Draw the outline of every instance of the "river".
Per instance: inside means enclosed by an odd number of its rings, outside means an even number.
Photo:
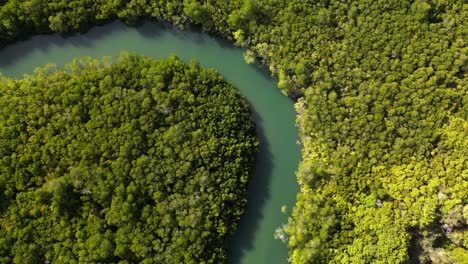
[[[287,263],[287,246],[273,237],[276,228],[287,222],[287,215],[281,213],[281,206],[286,205],[290,210],[294,204],[298,188],[295,176],[295,171],[300,160],[300,148],[296,143],[298,139],[298,131],[295,125],[295,114],[292,101],[280,93],[274,78],[270,77],[267,71],[257,65],[249,65],[244,62],[241,49],[235,47],[229,43],[197,31],[181,31],[158,24],[148,22],[136,28],[128,27],[120,22],[115,22],[104,26],[95,27],[86,33],[63,37],[57,34],[35,36],[25,41],[18,42],[0,50],[0,72],[7,77],[21,77],[26,73],[32,73],[34,68],[49,63],[54,63],[61,67],[75,58],[86,56],[98,58],[105,56],[116,56],[122,51],[128,51],[154,58],[165,58],[173,53],[185,61],[196,59],[204,67],[214,68],[222,74],[226,80],[236,87],[248,101],[254,110],[253,119],[257,126],[257,131],[260,141],[260,150],[256,166],[256,172],[248,188],[248,204],[246,212],[229,244],[232,263],[253,264]]]

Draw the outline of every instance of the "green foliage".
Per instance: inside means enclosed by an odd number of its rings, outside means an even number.
[[[208,26],[210,19],[210,14],[208,8],[194,0],[190,0],[190,1],[186,0],[184,3],[184,13],[185,13],[196,23],[201,24],[205,26]]]
[[[201,69],[196,62],[186,64],[174,57],[164,60],[156,61],[123,53],[120,58],[110,64],[108,60],[79,59],[67,66],[67,71],[58,70],[52,65],[37,69],[34,74],[19,80],[3,79],[0,85],[0,190],[2,205],[0,209],[0,263],[42,263],[47,260],[53,263],[94,263],[98,262],[131,263],[218,263],[227,261],[225,247],[227,236],[232,233],[244,209],[246,184],[253,164],[257,143],[248,105],[234,88],[225,82],[221,76],[213,70]]]
[[[298,171],[298,180],[302,187],[290,220],[281,237],[289,237],[291,263],[339,262],[344,263],[380,263],[423,262],[446,263],[464,260],[468,249],[466,213],[467,197],[467,163],[468,75],[468,3],[458,0],[358,0],[279,1],[275,0],[195,1],[151,1],[141,5],[134,1],[121,1],[116,5],[94,1],[79,20],[76,16],[82,1],[76,0],[63,4],[39,2],[42,8],[27,10],[28,2],[7,1],[0,10],[0,41],[5,43],[14,40],[22,33],[45,31],[51,26],[46,18],[63,13],[65,17],[59,21],[52,20],[54,27],[65,21],[64,30],[79,30],[83,20],[99,23],[117,16],[126,20],[132,17],[147,16],[179,25],[190,19],[226,38],[235,40],[239,45],[248,47],[247,59],[260,58],[278,78],[278,86],[285,93],[296,99],[303,154],[303,160]]]
[[[464,42],[453,46],[456,40],[467,39],[466,17],[459,13],[460,7],[466,13],[468,6],[447,2],[444,9],[429,1],[416,1],[412,4],[405,1],[386,6],[383,1],[366,5],[354,0],[350,6],[342,7],[337,3],[327,8],[332,14],[329,32],[335,35],[326,46],[321,46],[315,41],[317,64],[311,64],[310,84],[297,104],[302,137],[304,158],[297,175],[302,189],[286,231],[290,238],[291,258],[294,263],[320,262],[337,263],[394,263],[413,262],[451,263],[467,252],[464,235],[468,228],[461,210],[468,202],[468,181],[467,124],[466,97],[468,82],[466,67],[468,50]],[[322,227],[332,217],[318,213],[306,204],[318,204],[316,196],[333,205],[336,228],[324,240],[320,240]],[[460,22],[452,24],[436,20],[437,16],[446,19],[450,18]],[[312,225],[301,225],[304,217]],[[444,10],[444,14],[437,14],[436,10]],[[299,70],[291,79],[301,75]],[[352,17],[343,17],[347,13]]]

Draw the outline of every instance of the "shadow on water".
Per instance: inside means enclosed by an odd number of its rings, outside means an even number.
[[[177,28],[169,24],[163,23],[159,23],[149,20],[144,20],[146,21],[142,21],[140,25],[134,28],[141,35],[146,38],[155,38],[160,36],[163,31],[168,30],[172,30],[176,31],[178,29]]]
[[[234,44],[228,40],[224,39],[217,35],[210,32],[204,31],[200,26],[192,25],[186,25],[185,29],[181,30],[181,29],[168,23],[154,21],[152,20],[146,20],[141,23],[141,25],[135,28],[143,37],[149,39],[158,37],[163,32],[171,31],[174,33],[174,37],[184,41],[187,41],[201,45],[205,44],[209,37],[209,41],[214,41],[220,47],[224,49],[231,50],[239,49],[239,47],[234,46]]]
[[[9,67],[17,60],[23,57],[27,57],[32,53],[36,51],[49,52],[51,48],[55,46],[62,47],[68,45],[76,47],[93,47],[95,43],[104,38],[116,33],[128,30],[128,27],[120,21],[115,21],[109,24],[94,27],[84,33],[55,34],[45,35],[39,35],[33,36],[6,46],[0,49],[0,67]]]
[[[271,178],[272,174],[273,158],[263,127],[261,118],[257,112],[253,111],[252,118],[256,125],[257,136],[260,142],[255,170],[255,174],[252,178],[247,189],[247,208],[239,223],[234,235],[230,239],[228,247],[230,256],[230,262],[233,264],[237,264],[241,263],[244,252],[252,250],[256,232],[259,228],[259,224],[263,217],[262,212],[265,205],[271,194],[270,191]]]

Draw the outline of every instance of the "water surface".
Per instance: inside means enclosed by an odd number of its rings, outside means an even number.
[[[0,71],[4,76],[21,78],[24,73],[32,73],[34,68],[49,63],[54,63],[61,67],[75,58],[86,56],[98,58],[105,56],[116,56],[122,51],[128,51],[154,58],[165,58],[174,53],[185,62],[194,59],[199,61],[201,66],[215,68],[246,97],[254,110],[253,118],[256,123],[260,144],[260,150],[256,166],[256,172],[248,188],[248,206],[236,232],[229,244],[232,263],[255,264],[287,263],[287,247],[273,236],[276,228],[287,222],[287,215],[281,214],[281,206],[286,205],[292,209],[298,189],[294,174],[300,159],[300,150],[297,144],[298,132],[295,126],[295,115],[292,102],[286,97],[282,95],[276,85],[276,81],[256,65],[248,65],[244,62],[241,50],[228,43],[203,33],[192,31],[179,31],[159,24],[147,23],[137,28],[126,27],[120,21],[100,27],[96,27],[84,34],[78,34],[64,38],[58,34],[32,37],[31,39],[8,46],[0,50]]]

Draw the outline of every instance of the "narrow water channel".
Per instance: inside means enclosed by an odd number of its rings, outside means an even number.
[[[25,41],[16,43],[0,50],[0,73],[9,77],[20,77],[26,73],[32,73],[34,68],[49,63],[54,63],[61,66],[75,58],[86,56],[98,58],[105,56],[116,56],[122,51],[128,51],[154,58],[163,58],[173,54],[186,61],[193,59],[198,60],[203,67],[215,68],[246,97],[254,110],[253,118],[256,124],[260,142],[260,151],[257,162],[255,175],[248,188],[248,207],[234,236],[230,241],[229,246],[232,263],[253,264],[287,263],[287,247],[273,237],[276,228],[287,222],[287,215],[281,214],[281,206],[286,205],[289,209],[293,206],[298,189],[294,173],[300,160],[300,149],[296,142],[298,138],[298,132],[295,126],[295,115],[292,102],[286,97],[282,95],[276,85],[276,81],[256,65],[248,65],[244,62],[241,50],[228,43],[203,33],[188,31],[180,31],[165,27],[159,24],[147,23],[137,28],[131,28],[117,22],[100,27],[96,27],[85,34],[79,34],[65,38],[58,35],[35,36]]]

